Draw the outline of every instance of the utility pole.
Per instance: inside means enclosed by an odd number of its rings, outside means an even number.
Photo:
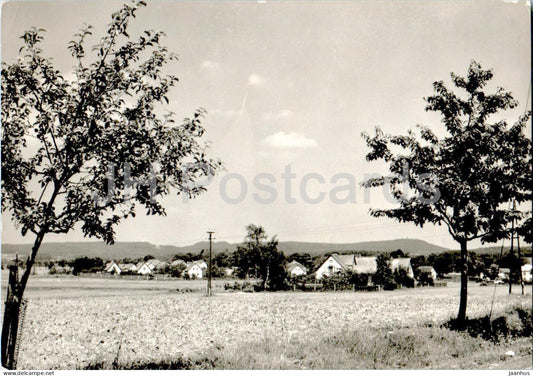
[[[212,242],[213,238],[212,236],[214,232],[213,230],[208,230],[207,232],[209,236],[209,255],[208,274],[207,293],[208,297],[212,295],[212,248]]]
[[[511,264],[509,280],[509,294],[513,293],[512,292],[512,280],[511,275],[512,277],[514,267],[518,266],[519,280],[521,287],[521,294],[524,295],[524,285],[522,271],[521,263],[521,259],[520,240],[519,241],[520,235],[516,232],[515,225],[515,219],[513,216],[512,221],[511,240],[511,244],[510,253],[511,257],[510,257],[512,264]],[[518,257],[518,261],[515,265],[513,262],[513,258],[514,244],[515,232],[516,234],[517,249]],[[516,203],[517,202],[513,201],[513,211],[516,211]],[[516,269],[515,272],[516,274]]]

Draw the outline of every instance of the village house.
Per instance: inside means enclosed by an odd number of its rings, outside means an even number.
[[[376,257],[360,257],[353,255],[340,255],[335,253],[330,256],[317,270],[315,274],[317,280],[320,280],[324,276],[331,276],[342,271],[349,271],[357,273],[374,274],[377,270]]]
[[[151,259],[144,262],[140,267],[139,264],[136,265],[137,273],[143,275],[150,275],[155,274],[162,273],[169,267],[169,263],[156,259]]]
[[[197,260],[199,261],[194,261],[188,264],[187,268],[184,272],[189,278],[194,279],[202,279],[204,276],[207,269],[207,264],[206,262],[202,260]]]
[[[182,265],[186,265],[186,262],[180,259],[179,259],[172,261],[170,264],[170,266],[175,267]]]
[[[395,258],[390,260],[390,267],[393,273],[401,269],[405,270],[407,272],[407,276],[412,279],[414,279],[414,272],[411,263],[411,259],[409,258]]]
[[[307,268],[300,263],[294,260],[292,262],[288,264],[287,271],[289,273],[290,277],[294,278],[307,275]]]
[[[510,269],[508,268],[500,268],[498,273],[498,277],[497,278],[502,281],[508,281],[510,277]]]
[[[427,273],[430,277],[433,282],[435,282],[437,279],[437,273],[433,266],[426,265],[418,267],[418,270],[420,274],[425,273]]]
[[[137,264],[137,273],[141,275],[149,275],[153,274],[153,271],[147,263],[142,263],[141,266],[138,266]]]
[[[115,261],[110,261],[112,262],[107,263],[104,270],[107,273],[120,275],[122,273],[122,269],[119,266]]]
[[[235,269],[235,268],[226,267],[225,269],[224,267],[224,272],[225,276],[229,277],[234,275]]]
[[[118,275],[128,273],[132,273],[136,272],[135,265],[131,263],[117,263],[114,261],[112,261],[105,265],[105,272]]]
[[[340,255],[335,253],[330,256],[317,270],[315,274],[318,281],[325,276],[331,276],[342,271],[373,275],[377,272],[377,257],[361,257],[353,254],[349,255]],[[408,277],[414,278],[414,272],[412,267],[410,258],[397,258],[395,259],[391,259],[389,266],[392,272],[402,269],[407,272]]]

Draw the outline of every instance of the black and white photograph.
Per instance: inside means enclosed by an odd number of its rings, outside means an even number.
[[[210,0],[14,0],[1,2],[1,351],[2,374],[51,376],[66,370],[78,373],[146,370],[163,371],[233,370],[326,371],[469,370],[508,376],[532,373],[532,135],[531,2],[522,0],[402,0],[398,1]]]

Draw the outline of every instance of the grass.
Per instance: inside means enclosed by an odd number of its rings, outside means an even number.
[[[483,369],[499,366],[505,368],[525,368],[531,366],[531,313],[518,308],[493,320],[506,325],[499,324],[498,328],[507,327],[506,333],[515,335],[499,336],[497,341],[492,338],[484,339],[482,335],[473,336],[472,332],[451,330],[447,325],[434,326],[429,324],[421,327],[405,327],[397,330],[379,329],[355,329],[324,336],[321,341],[309,341],[304,338],[291,338],[281,341],[266,337],[242,343],[235,347],[225,348],[221,346],[211,350],[203,357],[195,359],[179,359],[121,364],[91,364],[85,369],[156,369],[160,370],[179,369],[310,369]],[[529,324],[519,325],[522,331],[516,331],[516,322],[508,319],[520,314],[520,320],[529,320]],[[515,361],[512,365],[505,353],[511,349],[515,352]],[[477,320],[483,322],[483,317]]]
[[[474,318],[464,331],[450,330],[449,319],[457,313],[459,285],[451,283],[445,288],[424,288],[374,292],[335,292],[315,293],[291,292],[246,294],[239,292],[219,292],[208,298],[204,293],[177,293],[190,286],[172,281],[138,281],[79,278],[34,278],[21,340],[19,366],[24,369],[371,369],[447,369],[524,368],[531,367],[531,324],[531,295],[508,294],[507,289],[473,285],[469,290],[469,317]],[[497,341],[482,333],[494,292],[494,331]],[[511,349],[517,355],[511,359],[504,355]],[[520,309],[508,311],[510,307],[524,307]]]
[[[521,363],[518,367],[524,368],[531,365],[531,339],[523,338],[497,344],[447,329],[423,327],[425,328],[404,328],[395,332],[355,330],[327,337],[322,341],[310,343],[295,341],[280,343],[268,338],[264,338],[242,344],[238,347],[211,351],[204,357],[196,359],[179,359],[121,364],[92,364],[84,369],[121,369],[126,370],[155,369],[159,370],[182,369],[194,370],[217,369],[303,369],[482,369],[498,366],[509,367],[501,362],[506,360],[505,352],[512,348]]]

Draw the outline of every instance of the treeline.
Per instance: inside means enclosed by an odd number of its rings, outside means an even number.
[[[289,279],[284,267],[289,263],[295,260],[307,269],[308,275],[306,279],[310,281],[314,278],[314,273],[320,266],[333,252],[329,252],[322,255],[312,255],[306,252],[300,252],[285,256],[282,251],[277,250],[277,240],[273,239],[266,241],[266,236],[261,227],[259,238],[243,243],[235,252],[225,251],[214,254],[212,268],[213,278],[221,278],[227,275],[226,270],[229,268],[233,270],[233,276],[243,279],[248,278],[257,278],[263,280],[263,286],[266,290],[270,284],[272,288],[279,289],[285,285],[285,280]],[[499,253],[478,253],[470,252],[468,259],[468,274],[472,279],[482,274],[491,279],[495,279],[500,268],[510,268],[512,281],[518,281],[520,266],[525,263],[524,257],[531,257],[531,250],[519,259],[516,253],[505,253],[501,258]],[[399,250],[391,253],[357,251],[359,256],[382,256],[386,258],[410,257],[412,266],[417,280],[419,276],[417,269],[421,266],[432,266],[440,278],[446,274],[460,271],[460,251],[453,251],[436,254],[411,256]],[[79,257],[69,261],[63,260],[44,262],[39,263],[48,267],[52,273],[70,266],[72,274],[99,272],[105,268],[106,261],[98,257]],[[196,254],[190,252],[174,254],[168,262],[180,259],[186,263],[201,260],[208,262],[208,252],[203,250]],[[335,284],[364,285],[365,276],[345,274],[334,277],[339,280],[330,280]],[[153,259],[151,254],[141,258],[126,258],[114,261],[120,263],[131,263],[135,264]],[[180,276],[185,266],[180,264],[162,272],[175,276]],[[398,275],[395,280],[402,279]],[[401,284],[408,286],[409,282]],[[347,254],[354,252],[343,252]]]

